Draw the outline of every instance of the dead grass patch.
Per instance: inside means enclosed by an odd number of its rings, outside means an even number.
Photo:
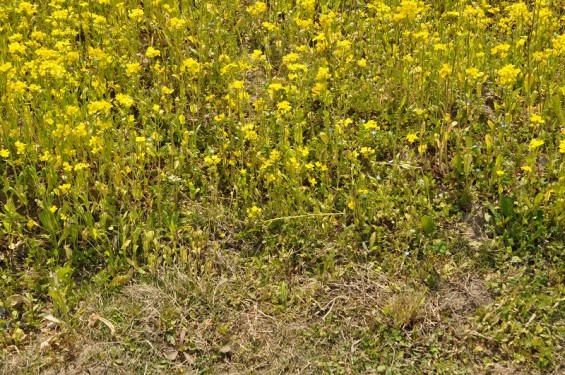
[[[431,347],[438,347],[452,368],[460,366],[457,358],[469,357],[468,369],[483,368],[478,353],[475,358],[465,343],[469,319],[478,307],[490,302],[490,295],[481,276],[464,269],[441,281],[438,291],[431,292],[385,275],[373,262],[348,268],[334,277],[321,279],[299,275],[290,280],[270,279],[235,254],[224,254],[224,261],[232,265],[217,272],[202,274],[174,269],[162,270],[151,278],[134,281],[117,292],[92,291],[83,303],[75,329],[66,332],[39,351],[40,340],[19,353],[12,353],[4,363],[4,373],[84,374],[177,373],[218,373],[313,374],[333,370],[344,373],[357,373],[367,365],[381,361],[388,368],[395,368],[404,373],[416,373],[415,369],[433,368],[427,353]],[[442,334],[450,337],[450,342],[442,342]],[[496,366],[489,370],[496,374],[501,367]],[[281,292],[286,295],[286,302],[282,302]],[[395,342],[400,336],[407,342]],[[375,369],[367,367],[368,374]]]

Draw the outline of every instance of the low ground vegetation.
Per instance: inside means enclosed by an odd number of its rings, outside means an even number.
[[[557,373],[564,371],[565,303],[564,265],[565,187],[565,12],[563,1],[399,1],[281,0],[259,1],[117,0],[33,2],[6,0],[0,6],[0,373],[401,373],[492,374]]]

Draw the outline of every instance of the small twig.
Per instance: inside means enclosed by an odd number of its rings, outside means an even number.
[[[260,314],[265,317],[271,319],[275,321],[277,321],[277,319],[271,316],[266,314],[255,306],[255,310]]]
[[[496,341],[495,339],[488,337],[479,333],[475,331],[470,330],[466,330],[468,331],[466,332],[476,336],[484,339],[488,341]]]
[[[149,340],[145,339],[144,341],[149,345],[154,352],[156,352],[156,351],[153,345]]]
[[[267,220],[264,220],[263,223],[268,223],[280,220],[287,220],[301,218],[317,217],[330,216],[334,216],[343,215],[346,213],[342,212],[337,212],[339,213],[327,213],[307,214],[290,216],[282,217],[275,218]]]
[[[335,304],[336,300],[337,300],[341,298],[348,300],[346,299],[348,298],[342,295],[340,295],[334,298],[324,306],[323,310],[327,309],[329,305],[329,310],[326,312],[322,318],[324,321],[331,312]]]

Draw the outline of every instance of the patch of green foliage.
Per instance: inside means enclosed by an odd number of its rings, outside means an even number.
[[[28,346],[52,325],[68,333],[81,326],[85,290],[109,291],[105,298],[119,298],[122,288],[143,280],[150,285],[163,267],[181,268],[194,284],[206,276],[221,284],[226,276],[255,282],[253,297],[234,289],[221,295],[231,303],[224,310],[236,313],[243,297],[262,303],[283,323],[284,314],[294,310],[296,323],[312,318],[312,328],[304,338],[328,351],[308,352],[316,370],[339,372],[352,365],[358,372],[416,371],[421,365],[430,371],[453,371],[463,364],[469,369],[486,369],[500,359],[527,371],[556,371],[563,351],[563,289],[565,226],[565,21],[561,1],[499,2],[396,0],[392,1],[288,0],[255,1],[127,0],[54,0],[46,4],[9,0],[0,5],[0,345],[4,353]],[[379,273],[388,280],[383,298],[365,313],[363,323],[346,319],[358,311],[352,307],[333,315],[337,303],[300,286],[299,280],[315,280],[322,291],[337,283],[364,284],[350,275],[353,270],[367,264],[379,266],[365,281],[376,282]],[[215,345],[175,351],[203,357],[203,370],[235,355],[223,340],[237,322],[219,319],[217,335],[207,336]],[[493,283],[473,304],[452,305],[449,299],[463,300],[456,288],[463,271]],[[175,304],[156,307],[166,327],[163,334],[171,346],[182,315]],[[359,295],[370,301],[371,289],[347,290],[348,307]],[[338,342],[340,335],[350,338],[349,349],[362,348],[340,363],[348,348]],[[448,348],[466,344],[477,350],[469,355]],[[462,320],[474,323],[441,336],[438,328],[462,327]],[[176,302],[184,305],[194,298],[205,305],[213,302],[200,295]],[[231,266],[223,262],[226,252],[236,252]],[[213,317],[220,312],[205,306],[200,311]]]

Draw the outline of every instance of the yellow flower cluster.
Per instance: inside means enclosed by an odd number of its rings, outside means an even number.
[[[406,214],[396,220],[410,226],[417,210],[449,204],[435,199],[432,190],[455,191],[467,183],[486,197],[521,189],[521,197],[551,191],[556,200],[563,199],[565,138],[561,131],[565,98],[562,67],[565,63],[565,20],[558,2],[419,1],[415,0],[347,2],[304,0],[282,2],[252,1],[181,2],[170,0],[153,0],[135,5],[122,1],[52,1],[48,2],[4,1],[0,10],[0,86],[0,178],[10,199],[24,214],[10,216],[10,228],[24,228],[32,221],[33,234],[41,243],[52,235],[57,246],[94,247],[102,253],[119,245],[130,259],[153,246],[136,228],[158,233],[176,244],[187,205],[226,205],[241,222],[254,226],[260,218],[326,211],[351,215],[341,224],[377,225],[379,210],[404,182]],[[120,235],[107,228],[120,226]]]

